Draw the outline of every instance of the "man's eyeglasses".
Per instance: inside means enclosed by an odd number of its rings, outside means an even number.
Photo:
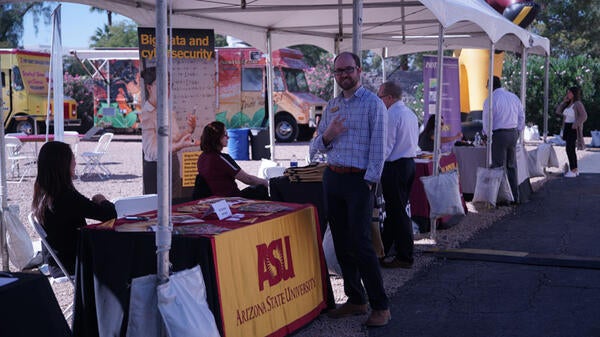
[[[350,74],[354,72],[357,68],[355,67],[350,66],[345,68],[340,69],[336,69],[332,72],[336,75],[349,74]]]

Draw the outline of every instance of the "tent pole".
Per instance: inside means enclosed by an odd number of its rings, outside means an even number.
[[[339,55],[340,51],[340,40],[342,40],[342,38],[341,36],[337,36],[335,39],[334,44],[334,54],[335,56]],[[336,81],[334,79],[333,82],[333,97],[337,97],[340,93],[340,88]]]
[[[6,239],[6,227],[4,221],[4,213],[8,211],[8,195],[6,175],[6,154],[4,150],[0,150],[0,203],[1,207],[0,212],[0,257],[2,261],[1,271],[9,271],[9,257]],[[0,130],[0,149],[5,149],[4,130],[4,125]],[[3,106],[4,102],[0,94],[0,120],[4,122],[4,113]],[[2,92],[2,84],[0,80],[0,92]]]
[[[545,144],[548,133],[548,110],[549,88],[549,74],[550,60],[550,56],[548,53],[545,58],[545,70],[544,72],[545,76],[544,81],[544,100],[543,104],[544,108],[543,131],[543,140]]]
[[[52,14],[53,20],[53,25],[51,42],[52,46],[51,52],[52,74],[53,100],[54,106],[53,105],[54,133],[54,140],[59,141],[63,141],[64,127],[64,108],[63,104],[64,100],[63,76],[62,47],[61,20],[61,5],[59,4]]]
[[[439,171],[441,136],[442,110],[443,84],[443,51],[444,27],[440,23],[439,28],[438,47],[437,54],[437,78],[436,107],[435,112],[436,116],[434,134],[433,170],[433,175],[438,177]],[[430,219],[430,238],[435,241],[437,219]]]
[[[524,45],[522,49],[521,60],[521,78],[520,95],[522,105],[526,111],[526,98],[527,94],[526,93],[527,67],[528,55],[527,50]],[[524,130],[519,131],[519,139],[524,143],[524,138],[523,136]]]
[[[362,60],[361,54],[362,48],[362,32],[363,0],[353,0],[353,28],[352,39],[353,53],[355,54]]]
[[[487,136],[488,136],[486,144],[486,169],[491,167],[492,158],[491,154],[492,142],[493,119],[492,117],[494,113],[493,108],[493,88],[494,66],[494,62],[495,44],[493,41],[490,45],[489,75],[488,78],[488,101],[489,107],[488,124],[488,128],[489,129],[485,130]]]
[[[267,96],[269,128],[270,150],[271,160],[276,161],[275,144],[275,119],[273,108],[273,81],[274,73],[273,75],[272,54],[271,32],[272,31],[268,30],[266,39],[267,49],[266,65],[267,73],[266,71],[267,79]]]
[[[382,62],[381,61],[382,73],[382,82],[385,82],[386,80],[385,62],[386,56],[387,58],[388,51],[387,47],[384,47],[382,50],[381,56]]]
[[[166,0],[157,0],[156,15],[156,40],[157,74],[157,126],[158,168],[157,172],[158,186],[158,225],[156,235],[157,257],[157,273],[159,285],[168,282],[169,268],[169,252],[171,244],[170,221],[170,186],[171,182],[169,179],[169,142],[170,138],[169,131],[168,92],[167,55],[167,4]]]

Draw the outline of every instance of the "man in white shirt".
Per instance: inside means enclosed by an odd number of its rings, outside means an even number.
[[[385,268],[411,268],[413,261],[413,250],[414,246],[413,239],[412,222],[407,213],[406,209],[415,175],[415,165],[414,158],[417,154],[419,131],[418,120],[415,114],[401,101],[402,89],[398,84],[389,81],[382,84],[378,91],[378,95],[388,109],[388,122],[386,146],[384,154],[386,159],[381,179],[383,190],[383,194],[386,204],[386,216],[382,238],[386,255],[394,244],[396,255],[392,260],[386,259],[380,259],[381,265]]]
[[[515,202],[519,202],[517,171],[516,150],[516,146],[519,135],[525,126],[525,122],[524,109],[520,99],[514,94],[502,88],[499,76],[493,76],[493,95],[492,130],[492,167],[501,167],[505,168]],[[489,98],[484,101],[483,108],[483,130],[484,134],[488,130],[490,109]]]

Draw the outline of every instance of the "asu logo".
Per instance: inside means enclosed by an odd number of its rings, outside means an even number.
[[[257,263],[259,289],[261,292],[264,288],[264,283],[268,280],[269,286],[273,286],[283,280],[287,280],[295,276],[292,258],[290,240],[289,236],[285,236],[284,238],[275,240],[268,244],[261,244],[256,246],[258,255],[258,265]]]

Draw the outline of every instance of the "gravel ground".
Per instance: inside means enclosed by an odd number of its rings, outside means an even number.
[[[97,193],[102,193],[109,199],[142,194],[142,165],[140,136],[116,135],[111,144],[107,155],[102,160],[112,173],[109,180],[91,178],[75,179],[75,186],[82,194],[90,197]],[[469,212],[458,224],[449,229],[437,231],[435,246],[442,248],[458,247],[480,230],[488,227],[498,220],[514,211],[517,206],[493,208],[477,206],[467,202]],[[368,336],[368,330],[361,326],[363,317],[333,320],[322,315],[294,335],[299,336]],[[436,263],[432,257],[421,253],[432,245],[427,234],[417,234],[415,265],[409,270],[401,269],[383,270],[384,285],[389,296],[393,296],[403,284],[419,271]],[[21,184],[8,183],[8,195],[9,205],[17,204],[21,208],[20,217],[34,241],[40,240],[26,220],[30,210],[34,176],[26,178]],[[287,165],[293,154],[298,158],[305,158],[308,151],[308,142],[288,144],[277,144],[275,156],[282,165]],[[588,173],[600,173],[600,153],[593,149],[586,151],[579,151],[580,171]],[[73,291],[67,282],[51,284],[61,306],[64,310],[73,301]],[[550,168],[546,178],[531,178],[534,192],[546,181],[560,176],[561,169]],[[346,300],[343,291],[343,283],[340,278],[332,276],[332,280],[336,302],[342,303]],[[237,161],[243,169],[252,174],[257,174],[261,161]],[[79,154],[94,149],[95,142],[80,142],[78,150]],[[563,147],[555,147],[561,168],[567,160]],[[83,170],[81,161],[77,166],[78,171]],[[299,165],[305,164],[301,160]]]

